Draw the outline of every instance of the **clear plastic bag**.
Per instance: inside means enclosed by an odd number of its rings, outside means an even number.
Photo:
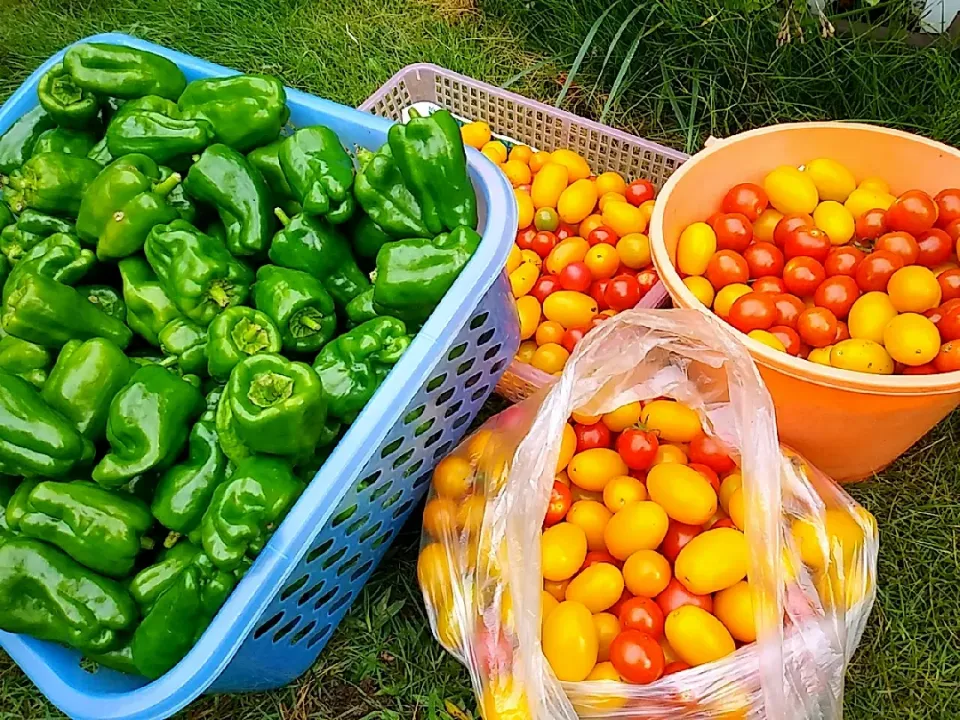
[[[581,342],[555,385],[490,419],[437,466],[427,507],[418,573],[434,635],[469,669],[484,720],[574,720],[578,717],[650,719],[838,718],[842,713],[844,671],[859,641],[875,597],[878,538],[874,519],[838,486],[789,449],[778,446],[773,406],[747,350],[714,317],[691,310],[632,310],[611,318]],[[749,575],[758,640],[717,661],[667,676],[647,686],[613,682],[559,683],[542,651],[540,537],[560,451],[562,428],[574,410],[594,415],[658,396],[670,396],[698,410],[705,429],[735,451],[744,480],[745,533],[750,549]]]

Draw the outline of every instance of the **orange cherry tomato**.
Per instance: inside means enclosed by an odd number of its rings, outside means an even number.
[[[599,280],[612,278],[616,273],[620,263],[620,259],[614,246],[606,243],[600,243],[590,248],[587,252],[584,258],[584,262],[590,270],[594,278]]]
[[[561,344],[562,339],[565,331],[564,327],[559,323],[555,321],[545,321],[538,326],[535,335],[535,339],[538,345],[543,345],[549,343]]]

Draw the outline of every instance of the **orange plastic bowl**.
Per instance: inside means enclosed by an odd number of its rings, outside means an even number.
[[[688,224],[705,219],[718,208],[727,189],[740,182],[761,182],[767,173],[781,164],[797,166],[824,156],[845,164],[859,180],[875,174],[889,181],[893,195],[915,187],[933,194],[945,188],[960,186],[960,150],[904,132],[863,124],[826,122],[786,124],[759,129],[716,141],[683,164],[670,178],[659,195],[651,222],[650,235],[654,264],[676,306],[708,311],[683,284],[674,266],[679,235]],[[738,333],[749,349],[774,400],[781,440],[799,450],[832,478],[848,482],[863,479],[892,462],[960,403],[960,372],[921,376],[879,376],[821,366],[777,351]]]

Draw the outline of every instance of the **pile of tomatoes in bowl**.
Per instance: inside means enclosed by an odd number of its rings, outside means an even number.
[[[761,184],[743,182],[729,189],[715,213],[684,228],[677,245],[676,266],[687,288],[707,307],[742,333],[777,350],[827,366],[876,374],[930,374],[960,370],[960,271],[956,252],[960,234],[960,189],[947,188],[933,196],[916,188],[894,196],[885,180],[875,176],[857,180],[847,167],[830,158],[818,158],[799,168],[783,165],[769,172]]]

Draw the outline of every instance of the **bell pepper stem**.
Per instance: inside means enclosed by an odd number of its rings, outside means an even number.
[[[163,547],[166,549],[170,549],[174,547],[179,541],[182,536],[179,532],[171,531],[163,541]]]
[[[155,545],[154,539],[149,537],[143,536],[140,541],[141,549],[149,551],[154,549]]]
[[[173,173],[164,180],[154,185],[153,190],[154,193],[161,197],[165,197],[175,189],[179,185],[182,180],[182,176],[178,173]]]
[[[355,154],[359,166],[362,170],[366,166],[373,157],[374,153],[366,148],[356,145]]]
[[[287,213],[281,208],[278,207],[274,209],[274,213],[284,227],[286,227],[291,223],[291,219]]]
[[[411,107],[408,111],[410,119],[411,118],[419,118],[424,117],[424,116],[420,114],[420,112],[413,107]]]
[[[216,304],[224,308],[228,306],[230,302],[229,296],[225,289],[218,283],[213,283],[209,289],[209,296]]]

